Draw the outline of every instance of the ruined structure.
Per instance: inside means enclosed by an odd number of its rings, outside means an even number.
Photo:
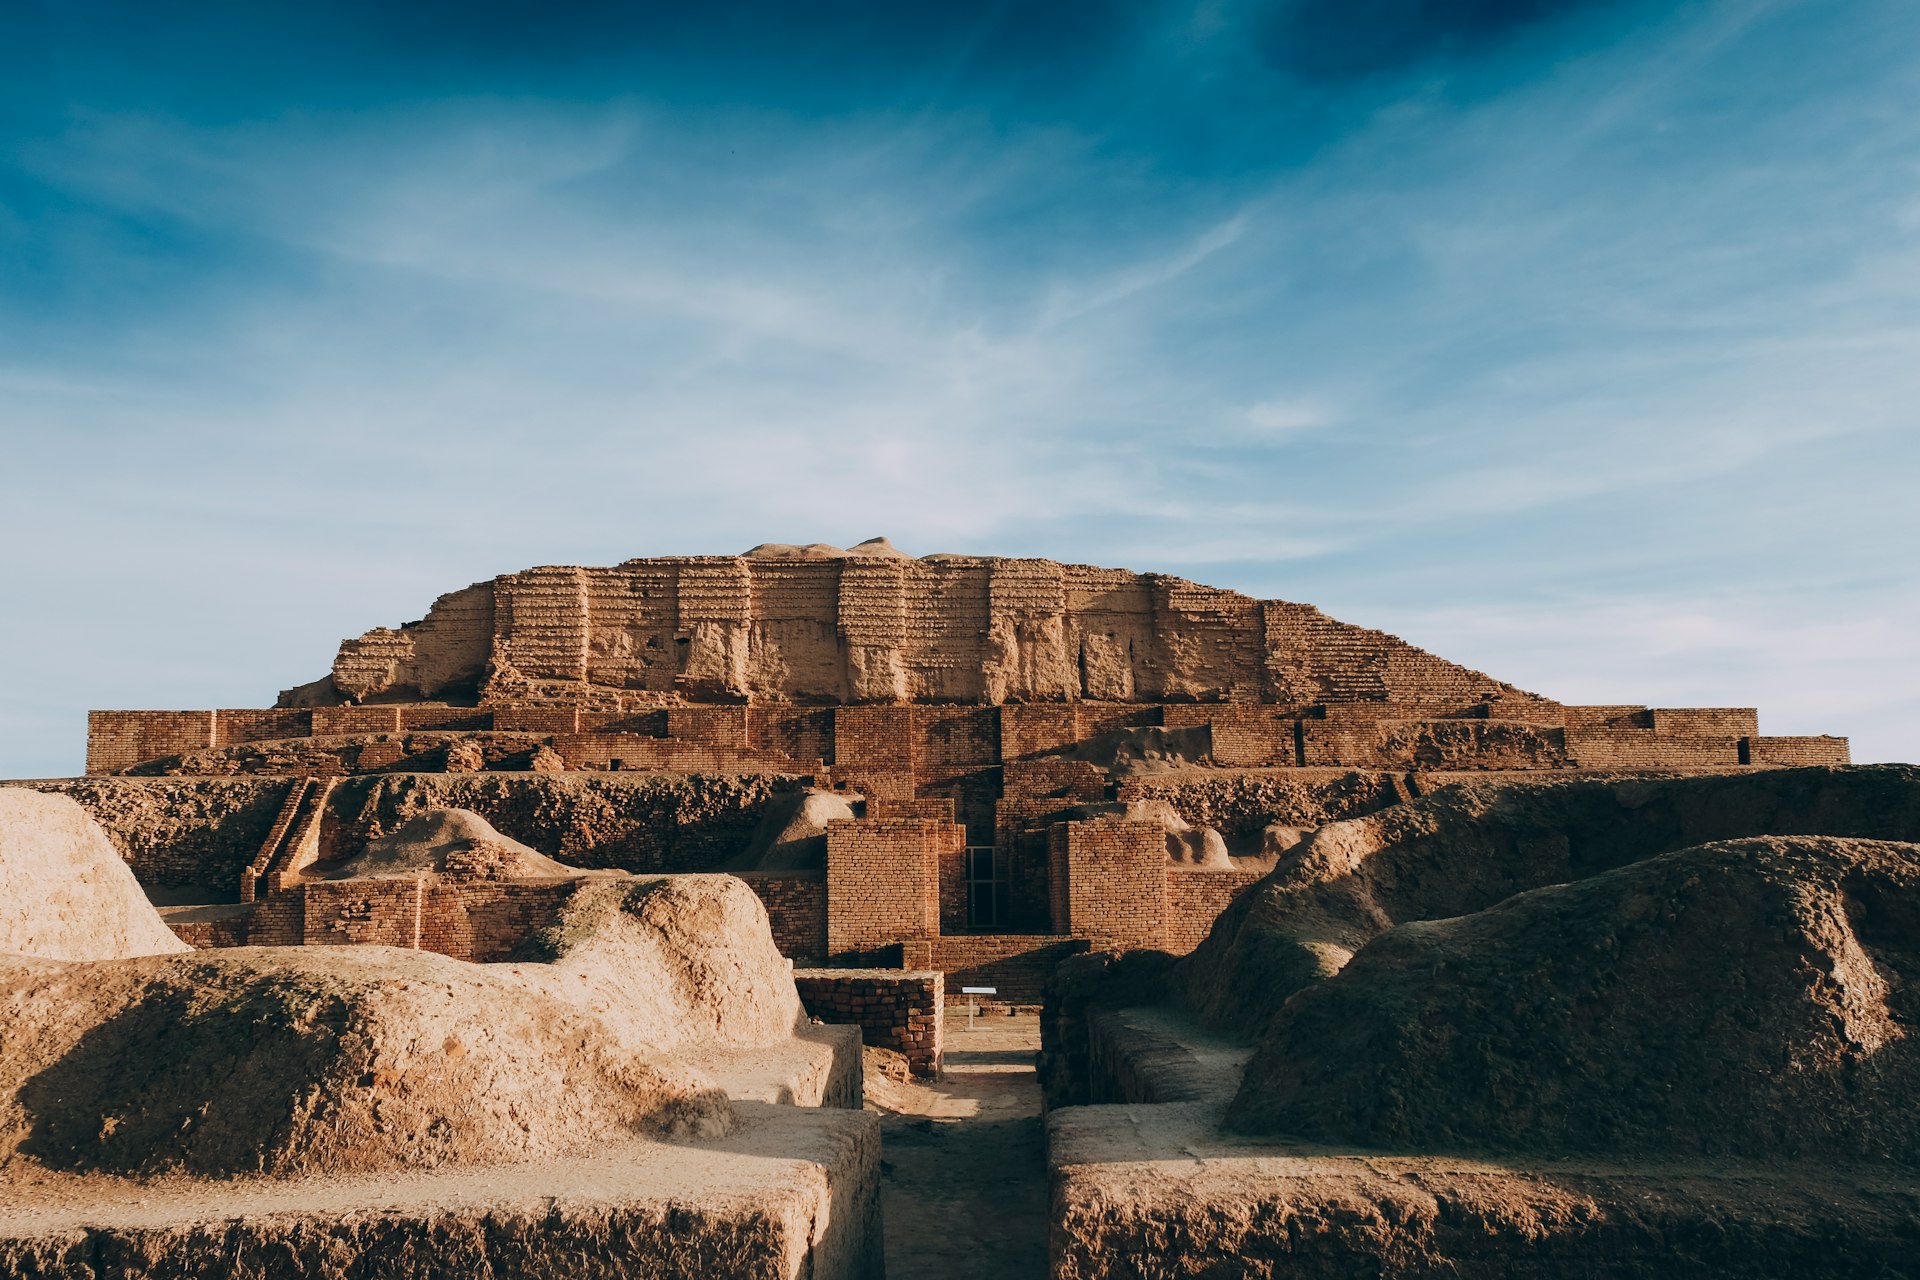
[[[1909,768],[1848,769],[1846,739],[1763,737],[1753,709],[1566,705],[1298,605],[1123,570],[979,557],[906,558],[879,540],[847,551],[815,546],[512,573],[441,598],[422,621],[345,641],[330,673],[260,709],[92,712],[86,778],[23,784],[69,795],[97,821],[177,937],[197,948],[356,945],[343,997],[411,1035],[390,994],[432,985],[431,1017],[466,1027],[472,1002],[543,1016],[614,1064],[639,1045],[659,1066],[589,1084],[600,1106],[542,1116],[537,1150],[625,1161],[630,1146],[595,1132],[618,1104],[658,1125],[755,1116],[754,1101],[850,1102],[844,1054],[811,1040],[854,1024],[907,1075],[940,1073],[949,985],[990,986],[1008,1004],[1043,1000],[1051,1265],[1060,1280],[1178,1271],[1240,1275],[1599,1274],[1898,1275],[1920,1241],[1911,1110],[1920,780]],[[763,1157],[788,1160],[766,1274],[859,1274],[869,1261],[877,1153],[856,1125],[776,1107],[729,1185],[708,1193],[689,1230],[722,1235]],[[109,983],[23,961],[7,981],[38,1009],[184,998],[245,1008],[263,971],[285,992],[328,986],[328,961],[301,950],[146,958]],[[0,1212],[0,1256],[50,1273],[60,1250],[193,1247],[59,1215],[17,1231]],[[507,1249],[634,1257],[577,1209],[514,1216]],[[91,884],[1,923],[55,956],[93,900]],[[90,1161],[115,1133],[91,1102],[50,1122]],[[404,1254],[418,1239],[411,1209],[380,1222],[374,1248]],[[168,1160],[204,1138],[166,1125],[143,1149]],[[677,1248],[676,1227],[633,1226],[642,1256]],[[716,983],[744,937],[758,978]],[[752,1044],[715,1042],[729,1017],[765,1025]],[[109,928],[173,948],[137,910]],[[35,1080],[19,1080],[20,1111],[45,1105]],[[559,1052],[532,1037],[506,1065]],[[489,1062],[431,1063],[452,1079]],[[378,1078],[345,1059],[340,1081]]]
[[[201,942],[416,937],[475,959],[503,955],[570,890],[436,882],[412,900],[366,906],[367,891],[338,889],[326,870],[416,812],[373,781],[378,775],[498,776],[502,786],[432,803],[469,808],[539,852],[632,871],[734,870],[762,893],[784,952],[802,963],[885,964],[957,974],[1030,1000],[1062,955],[1109,942],[1184,952],[1300,831],[1416,795],[1451,776],[1624,769],[1711,770],[1846,762],[1845,739],[1761,737],[1754,710],[1567,706],[1296,603],[1264,601],[1162,575],[1035,560],[940,555],[913,560],[879,540],[853,548],[762,546],[742,556],[635,559],[610,568],[547,567],[505,575],[441,597],[420,621],[345,641],[327,677],[287,691],[273,708],[91,713],[88,772],[168,778],[290,778],[252,808],[278,814],[250,847],[173,879],[239,898],[248,909],[193,926]],[[700,781],[701,804],[740,797],[700,855],[622,833],[618,814],[663,801],[657,787],[619,780],[663,777]],[[839,796],[837,815],[769,860],[741,860],[769,795],[807,790]]]
[[[834,1277],[855,1280],[879,1273],[878,1126],[862,1112],[859,1040],[849,1029],[811,1025],[755,897],[727,876],[602,877],[574,897],[534,954],[516,964],[475,965],[412,947],[190,949],[165,928],[102,833],[70,799],[0,788],[0,882],[16,890],[78,882],[77,891],[24,897],[0,919],[0,1275],[94,1277],[409,1275],[426,1279],[483,1274]]]
[[[1188,958],[1111,950],[1063,965],[1049,993],[1042,1071],[1049,1093],[1053,1275],[1063,1280],[1141,1275],[1134,1260],[1151,1256],[1164,1274],[1341,1277],[1358,1275],[1834,1277],[1910,1274],[1920,1238],[1920,1144],[1910,1099],[1920,1068],[1914,1025],[1920,945],[1920,771],[1904,765],[1681,777],[1582,776],[1457,783],[1407,805],[1319,828],[1225,916]]]

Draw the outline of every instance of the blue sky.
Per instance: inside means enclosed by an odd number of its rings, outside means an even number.
[[[1920,25],[1906,0],[1605,3],[1600,0],[1228,0],[1199,4],[747,5],[154,5],[0,3],[0,777],[77,772],[87,707],[253,706],[324,672],[340,637],[418,617],[436,594],[517,567],[887,535],[905,549],[1033,555],[1159,570],[1322,607],[1565,701],[1760,706],[1763,733],[1848,733],[1858,760],[1920,759],[1920,421]]]

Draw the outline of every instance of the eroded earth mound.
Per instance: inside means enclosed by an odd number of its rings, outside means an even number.
[[[188,949],[159,918],[126,863],[80,806],[68,797],[0,787],[0,957],[9,954],[59,960],[95,960],[178,952]]]
[[[1223,913],[1202,945],[1178,968],[1177,981],[1190,1007],[1213,1025],[1256,1036],[1295,992],[1340,972],[1364,945],[1398,924],[1468,915],[1529,890],[1574,881],[1654,856],[1714,841],[1764,835],[1826,835],[1901,841],[1920,841],[1920,770],[1908,765],[1842,769],[1812,768],[1732,776],[1587,778],[1515,784],[1458,783],[1410,804],[1321,827],[1284,855],[1272,874]]]
[[[448,878],[497,880],[579,876],[587,873],[550,858],[496,830],[484,817],[466,808],[431,808],[412,817],[390,835],[369,841],[362,852],[335,871],[334,878],[409,876],[422,873]]]
[[[726,1094],[694,1065],[705,1052],[788,1042],[805,1021],[787,962],[775,950],[764,909],[745,884],[726,876],[611,878],[583,887],[543,939],[546,961],[477,966],[424,951],[379,947],[241,948],[145,956],[127,953],[186,950],[161,922],[101,833],[70,799],[0,790],[9,823],[2,824],[9,947],[34,954],[0,955],[0,1167],[139,1175],[175,1172],[196,1176],[335,1174],[560,1158],[638,1136],[719,1137],[734,1114]],[[444,870],[449,853],[505,840],[477,817],[440,810],[400,831],[386,861]],[[560,865],[513,845],[514,866]],[[108,922],[92,935],[78,929],[78,911]],[[56,877],[78,887],[62,898]]]
[[[1920,1085],[1920,845],[1824,837],[1776,837],[1714,843],[1646,859],[1574,882],[1526,892],[1470,916],[1405,924],[1374,939],[1336,976],[1296,995],[1272,1022],[1228,1116],[1235,1128],[1359,1146],[1434,1151],[1481,1149],[1532,1153],[1736,1157],[1920,1165],[1920,1114],[1910,1104]]]
[[[80,965],[0,967],[0,1158],[30,1158],[51,1168],[147,1174],[178,1170],[201,1175],[339,1173],[560,1156],[635,1134],[724,1133],[730,1112],[726,1097],[686,1066],[639,1057],[594,1015],[481,967],[418,951],[378,947],[251,948]]]
[[[809,787],[775,794],[768,800],[751,840],[741,854],[727,864],[727,871],[783,871],[825,869],[827,823],[856,819],[854,804],[861,796]]]
[[[585,887],[571,898],[558,923],[538,939],[548,962],[491,966],[514,980],[595,1013],[629,1046],[659,1050],[704,1045],[737,1047],[770,1044],[791,1036],[805,1019],[788,962],[775,947],[763,905],[745,883],[725,874],[616,879]]]

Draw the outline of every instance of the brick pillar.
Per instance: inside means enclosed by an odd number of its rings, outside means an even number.
[[[1156,823],[1103,820],[1055,824],[1050,835],[1050,851],[1054,859],[1052,879],[1056,932],[1133,947],[1163,948],[1166,943],[1168,912],[1166,882],[1168,860],[1165,831]]]
[[[861,959],[899,943],[938,936],[939,928],[939,864],[942,856],[964,847],[964,828],[951,822],[914,817],[829,822],[827,867],[828,953],[835,960]]]

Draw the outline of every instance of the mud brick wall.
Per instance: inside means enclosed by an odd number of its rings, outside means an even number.
[[[999,734],[1003,761],[1024,760],[1069,746],[1078,741],[1078,715],[1074,708],[1067,706],[1006,705],[999,707]]]
[[[987,844],[993,843],[996,820],[996,807],[1003,790],[1001,770],[997,767],[976,768],[965,766],[943,767],[934,766],[917,771],[916,792],[920,797],[942,799],[952,806],[956,820],[968,828],[968,843]]]
[[[951,824],[955,821],[954,806],[950,799],[930,798],[904,800],[887,798],[872,798],[867,802],[866,817],[874,819],[897,819],[916,818]]]
[[[555,734],[552,745],[571,769],[720,774],[766,771],[810,771],[816,762],[795,761],[735,746],[715,745],[621,733]]]
[[[859,770],[911,774],[913,769],[915,732],[913,706],[852,706],[835,708],[833,715],[834,765],[838,768],[849,767]]]
[[[1081,702],[1074,705],[1074,722],[1076,738],[1082,740],[1108,733],[1163,724],[1164,709],[1158,704],[1104,703]]]
[[[941,1069],[945,978],[941,972],[880,969],[796,969],[792,977],[807,1013],[827,1023],[850,1023],[861,1027],[863,1043],[903,1053],[914,1075],[936,1077]]]
[[[572,734],[582,730],[581,718],[584,713],[573,707],[562,707],[516,704],[493,707],[494,726],[496,730],[548,734]]]
[[[1569,705],[1564,708],[1564,725],[1570,731],[1586,732],[1599,730],[1630,729],[1652,730],[1653,725],[1652,711],[1644,705]]]
[[[967,850],[963,847],[942,852],[937,859],[939,910],[939,932],[944,933],[965,933],[969,927],[968,897],[965,876]]]
[[[1758,734],[1757,711],[1752,708],[1653,708],[1650,712],[1654,733],[1673,736],[1752,737]]]
[[[956,824],[913,818],[830,822],[827,835],[828,954],[836,960],[873,954],[903,940],[931,937],[939,931],[939,858],[964,844],[964,829]]]
[[[1057,823],[1050,837],[1050,853],[1057,865],[1065,865],[1065,888],[1053,904],[1053,927],[1072,936],[1110,941],[1125,946],[1161,948],[1167,933],[1167,855],[1165,831],[1156,823],[1115,821]]]
[[[747,723],[747,708],[743,705],[673,707],[666,710],[667,737],[707,746],[745,750],[748,746]]]
[[[985,707],[917,706],[912,709],[915,734],[913,762],[917,770],[998,764],[1000,757],[1000,709]]]
[[[821,871],[739,873],[739,877],[759,898],[767,913],[775,945],[783,956],[802,964],[820,963],[827,957],[827,875]]]
[[[1819,736],[1780,737],[1753,737],[1749,744],[1749,762],[1756,765],[1846,765],[1850,763],[1850,744],[1846,737]]]
[[[245,919],[245,945],[286,946],[302,945],[305,940],[305,893],[289,893],[256,902]]]
[[[1061,960],[1089,949],[1086,941],[1047,934],[1025,935],[990,935],[945,936],[932,939],[928,954],[929,966],[946,973],[947,989],[957,1003],[965,1003],[959,989],[964,986],[992,986],[999,993],[991,999],[1001,1003],[1039,1004],[1047,981]]]
[[[1045,759],[1009,763],[1002,768],[1005,796],[1016,799],[1034,797],[1070,797],[1075,803],[1096,802],[1106,798],[1108,779],[1106,771],[1089,762],[1060,759]]]
[[[214,740],[210,745],[218,747],[250,742],[310,736],[312,732],[312,712],[305,709],[270,708],[266,709],[222,709],[214,712]]]
[[[861,795],[870,803],[877,801],[895,801],[909,804],[917,798],[914,776],[910,770],[888,770],[855,766],[845,767],[835,766],[829,771],[834,789],[850,790]]]
[[[313,708],[312,712],[313,736],[332,736],[398,732],[401,728],[401,708],[397,705],[381,706],[345,706]]]
[[[1307,720],[1300,722],[1302,758],[1307,766],[1343,766],[1405,770],[1444,769],[1540,769],[1568,767],[1569,753],[1566,730],[1517,722],[1474,719],[1401,720],[1366,721],[1342,717],[1325,721]]]
[[[1175,868],[1168,869],[1166,880],[1168,922],[1163,949],[1175,955],[1187,955],[1204,940],[1218,917],[1234,899],[1265,877],[1265,871],[1213,870]]]
[[[1191,824],[1217,828],[1230,840],[1250,849],[1257,847],[1261,829],[1274,822],[1306,828],[1374,812],[1397,802],[1390,775],[1382,772],[1335,768],[1250,773],[1205,773],[1190,771],[1169,775],[1142,775],[1120,781],[1117,798],[1124,802],[1148,799],[1164,799]]]
[[[427,889],[419,879],[411,877],[403,879],[359,880],[308,883],[298,891],[305,904],[301,941],[307,945],[384,945],[408,948],[417,946],[422,935]]]
[[[495,728],[493,713],[490,709],[443,706],[432,704],[410,704],[399,707],[401,729],[408,732],[430,730],[489,731]]]
[[[616,732],[654,738],[666,737],[668,724],[667,711],[662,708],[647,710],[581,710],[577,718],[577,729],[582,733]]]
[[[215,744],[215,711],[122,711],[89,711],[88,722],[87,774],[111,774],[149,759],[201,750]]]
[[[834,711],[829,708],[789,708],[754,706],[748,708],[748,741],[754,749],[798,759],[828,761],[834,759]]]
[[[1730,736],[1694,736],[1664,735],[1645,730],[1568,731],[1568,751],[1577,768],[1589,769],[1685,768],[1722,767],[1741,764],[1741,739]]]
[[[536,932],[554,925],[565,905],[580,888],[580,880],[565,880],[428,884],[425,891],[419,947],[473,963],[510,959]]]
[[[1201,722],[1209,726],[1213,758],[1216,764],[1227,767],[1287,767],[1302,764],[1300,722],[1295,716],[1277,714],[1269,708],[1224,706],[1215,708],[1192,708],[1209,712]]]
[[[1265,696],[1279,703],[1328,702],[1445,701],[1466,704],[1524,692],[1491,677],[1446,661],[1386,633],[1339,622],[1309,605],[1269,600],[1258,604],[1263,632],[1260,659],[1265,669]]]

